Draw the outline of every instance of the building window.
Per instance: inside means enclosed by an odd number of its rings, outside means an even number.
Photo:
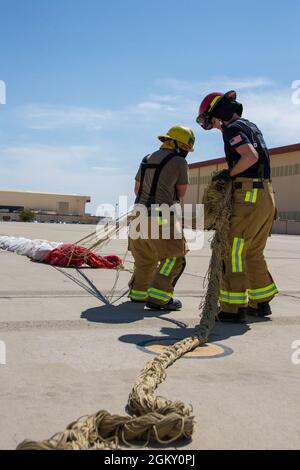
[[[69,202],[59,202],[58,205],[58,213],[61,214],[68,214],[69,212]]]
[[[205,176],[199,176],[201,177],[196,176],[190,177],[190,185],[206,185],[210,183],[212,177],[210,176],[212,175],[207,175]]]
[[[200,182],[199,180],[200,185],[204,185],[209,184],[209,183],[211,180],[211,175],[206,175],[208,176],[200,176]]]
[[[272,177],[276,177],[291,176],[298,175],[300,172],[300,165],[298,164],[294,164],[296,165],[289,165],[277,167],[272,167]]]
[[[300,211],[281,211],[283,212],[279,212],[279,219],[282,220],[299,221],[300,221]]]

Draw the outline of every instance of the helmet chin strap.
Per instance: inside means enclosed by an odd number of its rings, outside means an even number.
[[[182,158],[186,158],[189,152],[180,148],[178,145],[177,141],[174,140],[174,144],[176,151],[179,154],[177,155],[184,157]]]
[[[188,154],[190,152],[183,149],[180,147],[179,146],[176,140],[171,139],[166,142],[159,148],[163,149],[174,150],[178,155],[183,157],[185,158]]]
[[[224,121],[221,119],[217,117],[214,118],[217,119],[219,123],[219,125],[220,127],[215,126],[218,128],[219,129],[221,128],[222,130],[225,126]]]
[[[189,152],[182,149],[181,150],[179,155],[183,157],[184,158],[186,158]]]
[[[174,140],[174,145],[177,152],[178,153],[180,153],[180,149],[176,140]]]

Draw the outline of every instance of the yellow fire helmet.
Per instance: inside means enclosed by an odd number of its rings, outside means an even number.
[[[173,140],[177,142],[180,148],[189,152],[193,152],[194,150],[195,137],[194,132],[190,128],[183,126],[178,125],[171,128],[166,134],[158,136],[158,138],[161,142],[165,142],[169,140]]]

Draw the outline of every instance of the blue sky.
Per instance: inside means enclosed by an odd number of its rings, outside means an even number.
[[[299,142],[300,106],[292,102],[292,82],[300,80],[299,61],[299,28],[300,6],[298,1],[273,2],[253,0],[251,4],[238,1],[201,2],[197,0],[153,0],[149,2],[139,0],[0,0],[0,79],[6,82],[8,103],[0,106],[0,188],[80,193],[93,196],[89,211],[94,212],[97,204],[117,202],[119,194],[128,194],[132,200],[132,184],[136,169],[142,157],[157,148],[156,136],[174,124],[183,124],[193,127],[197,136],[196,152],[189,158],[190,162],[223,156],[222,136],[216,132],[204,132],[194,123],[201,98],[209,91],[236,89],[245,106],[245,116],[255,121],[263,130],[269,147]]]

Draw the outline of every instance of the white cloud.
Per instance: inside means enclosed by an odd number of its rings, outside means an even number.
[[[131,104],[119,109],[95,109],[75,107],[31,106],[26,107],[19,111],[19,115],[24,119],[26,124],[36,129],[64,129],[76,127],[83,129],[96,130],[102,128],[111,132],[118,132],[120,141],[124,142],[124,133],[129,141],[135,128],[139,130],[137,141],[138,145],[146,141],[151,141],[150,134],[155,135],[171,125],[176,124],[184,124],[198,130],[195,120],[201,99],[211,90],[219,90],[236,89],[238,93],[238,99],[244,103],[244,115],[255,122],[261,127],[269,146],[283,145],[299,141],[300,106],[293,104],[291,98],[292,90],[278,85],[272,80],[267,77],[239,78],[220,77],[207,81],[179,80],[170,78],[156,81],[161,93],[153,93],[147,98],[139,103]],[[221,146],[212,143],[219,137],[206,134],[199,130],[197,137],[199,148],[208,149],[209,158],[214,156],[212,152],[217,148],[221,150]],[[118,148],[118,143],[116,139],[113,143],[114,149]],[[120,123],[122,124],[123,135],[120,139]],[[207,152],[201,158],[206,159]]]
[[[101,149],[91,146],[63,146],[29,145],[27,146],[0,146],[1,178],[1,189],[13,189],[80,194],[92,196],[92,204],[88,210],[95,213],[97,205],[105,203],[117,202],[120,194],[128,194],[133,199],[132,183],[133,177],[129,171],[120,170],[104,165],[96,167],[90,164],[89,158],[95,162],[95,158],[105,163],[105,158],[101,157]],[[113,176],[107,174],[112,170],[114,171]]]
[[[246,93],[239,98],[244,104],[245,116],[257,123],[266,137],[267,143],[271,146],[294,144],[300,142],[300,105],[293,104],[291,96],[291,89],[276,88],[272,91],[257,93]]]
[[[238,93],[238,98],[244,105],[244,116],[249,119],[257,123],[262,130],[266,138],[269,147],[292,144],[300,141],[299,133],[300,123],[300,106],[292,102],[292,84],[288,84],[287,88],[266,77],[243,78],[245,79],[235,78],[221,77],[207,81],[188,81],[172,79],[159,80],[158,84],[169,92],[172,90],[176,93],[176,111],[180,116],[180,110],[183,117],[190,120],[191,116],[195,117],[201,101],[204,96],[208,93],[215,90],[226,91],[230,89],[236,89]],[[212,133],[206,133],[202,132],[197,135],[198,145],[208,149],[209,158],[214,156],[210,150],[209,145],[209,138],[212,143],[212,150],[216,148],[216,144],[213,144],[220,136],[216,135],[212,136]],[[193,118],[192,123],[193,128],[195,124]],[[207,152],[203,159],[207,158]]]
[[[135,106],[131,107],[131,112],[134,113],[140,113],[144,114],[145,113],[149,113],[166,110],[167,107],[160,103],[159,103],[152,101],[146,101],[144,102],[139,103]]]
[[[294,118],[290,119],[289,116],[298,117],[298,106],[294,107],[291,111],[291,101],[289,97],[290,90],[279,87],[271,79],[264,77],[248,78],[242,79],[225,77],[206,81],[194,81],[171,79],[157,80],[161,91],[167,91],[167,93],[153,94],[139,103],[130,104],[119,109],[103,109],[78,107],[30,105],[18,110],[18,115],[27,126],[35,130],[42,129],[47,130],[80,128],[82,130],[98,131],[99,129],[110,130],[118,129],[122,123],[122,130],[132,132],[132,128],[137,127],[141,129],[144,125],[145,132],[149,132],[149,123],[152,123],[156,133],[157,126],[166,127],[172,123],[181,123],[196,128],[195,120],[201,99],[209,92],[213,90],[220,90],[237,89],[239,99],[245,102],[245,113],[249,119],[258,120],[269,128],[269,122],[277,116],[281,124],[281,133],[282,139],[296,139]],[[274,122],[275,132],[271,132],[272,136],[278,137],[277,131],[278,127]],[[286,119],[280,119],[284,114]]]
[[[94,156],[101,154],[101,148],[94,146],[57,146],[43,145],[3,146],[0,146],[0,159],[5,159],[9,162],[13,162],[17,164],[24,164],[29,167],[33,164],[33,168],[40,167],[64,166],[71,165],[75,167],[80,162]]]
[[[103,125],[112,120],[115,116],[113,111],[109,110],[102,110],[90,108],[73,106],[69,107],[64,106],[42,105],[29,105],[23,107],[18,110],[18,116],[22,119],[27,122],[28,127],[38,130],[39,129],[55,129],[71,127],[79,127],[83,129],[99,130],[103,128]]]
[[[179,101],[182,97],[179,95],[165,95],[151,94],[150,96],[150,100],[164,103],[166,102],[169,103],[175,103]]]
[[[236,79],[232,80],[228,79],[224,79],[223,85],[227,92],[227,89],[238,89],[236,90],[250,89],[266,87],[270,87],[275,85],[275,82],[267,78],[254,78],[250,79]]]
[[[165,119],[168,116],[172,117],[178,113],[178,106],[172,106],[166,102],[161,103],[156,101],[147,101],[136,104],[136,105],[131,107],[127,113],[128,118],[135,119],[137,114],[139,119],[157,121],[158,118],[161,121]]]
[[[174,78],[162,79],[157,80],[158,85],[173,91],[186,94],[201,95],[201,96],[213,91],[221,91],[225,92],[232,89],[240,90],[267,87],[274,85],[274,82],[270,79],[266,77],[240,78],[219,77],[208,81],[184,80],[179,80]]]
[[[98,171],[118,171],[122,169],[119,167],[113,167],[97,166],[93,166],[92,169]]]
[[[103,129],[112,131],[122,124],[122,129],[130,131],[133,126],[142,127],[145,123],[145,132],[149,130],[150,121],[155,125],[167,126],[171,123],[181,123],[195,128],[195,119],[201,99],[209,92],[213,90],[221,90],[236,89],[241,97],[247,95],[254,97],[250,102],[254,103],[254,98],[258,98],[256,109],[254,109],[254,117],[249,114],[250,118],[255,119],[255,115],[260,114],[259,101],[266,102],[270,97],[273,102],[270,92],[284,96],[285,90],[279,89],[271,79],[265,77],[243,78],[245,79],[222,77],[207,81],[194,81],[171,79],[158,80],[157,84],[165,93],[152,93],[148,98],[138,103],[130,104],[119,109],[102,109],[94,108],[41,105],[34,105],[26,106],[18,110],[18,115],[28,127],[35,130],[79,128],[83,130],[97,131]],[[281,99],[280,106],[284,104]]]
[[[291,84],[286,87],[280,86],[267,78],[239,79],[226,77],[206,82],[169,79],[158,82],[151,94],[139,102],[130,104],[119,109],[94,109],[78,107],[31,105],[18,110],[18,114],[27,127],[54,130],[60,129],[65,130],[76,128],[76,137],[85,142],[87,138],[82,130],[96,131],[100,128],[109,132],[96,133],[96,145],[50,145],[50,136],[47,145],[26,145],[0,146],[1,176],[2,185],[24,189],[66,192],[81,192],[92,196],[93,200],[100,203],[116,201],[119,193],[129,194],[132,198],[132,188],[135,171],[142,157],[156,148],[157,142],[156,136],[167,130],[170,125],[182,124],[192,127],[196,133],[196,152],[188,157],[190,162],[224,156],[221,133],[215,131],[207,132],[200,129],[195,122],[200,101],[206,93],[215,89],[224,90],[236,88],[238,92],[238,98],[244,105],[244,116],[257,123],[263,132],[268,146],[272,147],[291,144],[299,142],[300,105],[293,104]],[[40,133],[36,132],[29,134],[36,139]],[[43,140],[47,138],[43,132]]]
[[[22,122],[27,128],[38,131],[41,130],[64,130],[78,128],[82,131],[93,131],[106,130],[120,132],[120,125],[122,125],[122,130],[131,129],[132,126],[139,126],[144,122],[162,123],[174,119],[178,122],[182,119],[188,117],[190,120],[193,115],[195,104],[191,104],[187,98],[167,96],[163,97],[155,96],[147,100],[136,103],[117,110],[108,110],[70,107],[58,107],[46,105],[32,105],[23,107],[17,110],[17,115]]]

